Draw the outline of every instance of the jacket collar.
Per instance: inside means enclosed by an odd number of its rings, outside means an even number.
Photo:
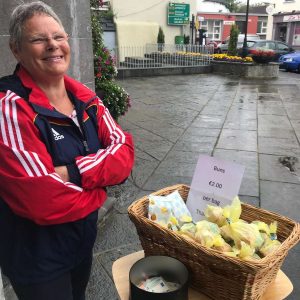
[[[21,66],[17,67],[15,73],[20,79],[25,87],[31,90],[28,101],[33,104],[48,109],[53,110],[53,108],[50,104],[48,99],[45,94],[35,83],[30,75],[25,68]],[[92,99],[97,95],[84,85],[77,81],[66,75],[65,74],[64,78],[66,90],[75,96],[76,98],[85,103],[89,102]]]

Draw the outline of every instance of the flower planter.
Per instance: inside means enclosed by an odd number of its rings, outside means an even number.
[[[214,73],[221,73],[226,74],[235,75],[247,78],[263,78],[265,79],[278,77],[279,69],[279,64],[271,62],[267,64],[245,63],[234,62],[220,61],[213,61],[212,64]]]
[[[254,62],[262,64],[267,64],[273,60],[273,57],[271,56],[265,56],[253,55],[252,58]]]

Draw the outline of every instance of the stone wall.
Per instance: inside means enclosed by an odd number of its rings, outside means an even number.
[[[270,78],[274,78],[278,77],[279,69],[279,63],[259,64],[251,63],[247,64],[231,62],[213,61],[212,64],[212,71],[215,73],[229,74],[236,75],[247,78],[263,78],[265,79]]]
[[[89,1],[63,0],[60,1],[50,0],[43,1],[51,6],[61,19],[67,32],[70,36],[70,44],[72,51],[72,59],[69,71],[69,75],[82,82],[91,88],[94,89],[93,68],[92,39],[91,35],[90,18],[90,5]],[[0,47],[1,51],[0,62],[0,77],[12,73],[14,69],[16,62],[8,47],[8,42],[9,38],[8,31],[8,26],[9,16],[12,10],[20,1],[14,0],[1,0],[0,5]]]

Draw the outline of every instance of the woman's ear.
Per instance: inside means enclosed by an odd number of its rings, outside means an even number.
[[[9,44],[11,51],[18,62],[19,62],[19,50],[16,45],[15,43],[11,43]]]

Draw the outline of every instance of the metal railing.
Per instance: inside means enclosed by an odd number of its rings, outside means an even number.
[[[211,63],[213,51],[213,46],[185,45],[157,44],[147,44],[144,46],[125,46],[114,49],[114,53],[116,58],[116,65],[118,69],[131,69],[166,68],[184,66],[201,66],[208,65]]]

